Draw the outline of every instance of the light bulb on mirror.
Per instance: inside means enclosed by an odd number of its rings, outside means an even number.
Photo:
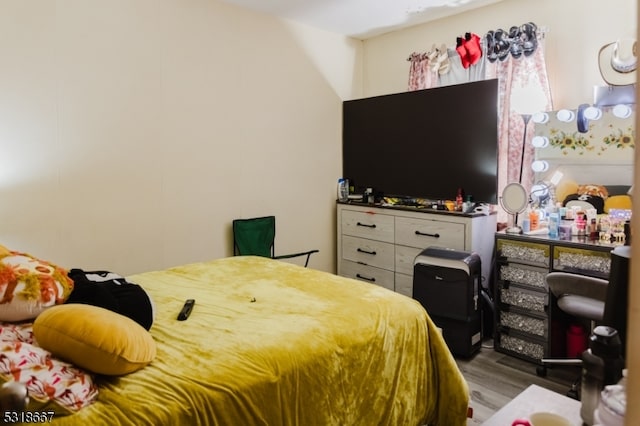
[[[602,112],[599,108],[592,106],[588,107],[584,110],[584,115],[587,119],[592,120],[597,120],[601,118],[602,116]]]
[[[570,122],[574,120],[575,116],[575,115],[574,111],[566,109],[562,109],[557,112],[556,116],[559,121],[566,122]]]
[[[549,168],[549,164],[547,161],[541,160],[535,160],[531,165],[533,171],[537,173],[543,172],[548,170]]]
[[[536,204],[540,205],[542,201],[546,200],[549,196],[549,190],[548,186],[543,183],[537,183],[532,185],[530,195],[531,200]]]
[[[622,104],[617,104],[613,109],[613,115],[619,118],[628,118],[631,114],[632,110],[631,109],[628,105]]]
[[[543,124],[548,122],[549,120],[549,116],[547,113],[543,112],[537,112],[539,113],[535,113],[532,117],[532,119],[534,123]]]
[[[549,141],[548,137],[542,136],[536,136],[532,138],[532,146],[539,149],[547,147],[549,145]]]

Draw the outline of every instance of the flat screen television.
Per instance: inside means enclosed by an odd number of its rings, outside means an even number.
[[[477,202],[497,204],[498,135],[497,110],[498,80],[492,79],[474,82],[352,100],[343,102],[343,176],[348,179],[357,193],[371,186],[376,193],[391,197],[412,198],[424,198],[432,200],[454,200],[460,187]]]

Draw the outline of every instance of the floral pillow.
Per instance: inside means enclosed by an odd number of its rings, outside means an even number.
[[[73,282],[67,275],[67,270],[24,253],[12,251],[0,246],[0,321],[16,322],[34,319],[40,313],[46,309],[57,304],[62,304],[69,296],[73,288]]]
[[[588,184],[579,185],[577,191],[577,195],[585,195],[601,197],[604,201],[608,196],[608,191],[606,187],[602,185]]]
[[[55,358],[51,353],[40,347],[34,339],[31,323],[16,324],[10,323],[0,323],[0,381],[14,381],[22,383],[27,387],[29,396],[28,411],[53,411],[55,417],[71,414],[89,405],[95,401],[98,395],[98,389],[92,375],[71,364]]]

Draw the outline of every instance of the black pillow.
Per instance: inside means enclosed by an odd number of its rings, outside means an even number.
[[[75,268],[69,271],[68,276],[74,281],[74,289],[65,303],[81,303],[101,307],[123,315],[135,321],[147,330],[151,328],[153,321],[153,308],[150,298],[141,286],[129,282],[119,275],[108,271],[85,271]]]
[[[584,205],[591,206],[591,208],[595,208],[598,214],[602,214],[604,211],[604,199],[599,196],[594,196],[585,194],[581,195],[577,194],[570,194],[564,199],[563,206],[567,207],[571,207],[571,205]]]

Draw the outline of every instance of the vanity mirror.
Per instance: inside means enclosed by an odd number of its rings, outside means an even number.
[[[506,233],[513,233],[522,234],[522,228],[517,223],[517,216],[526,210],[528,203],[528,194],[525,188],[521,184],[513,182],[507,185],[502,192],[500,199],[500,204],[506,212],[512,216],[512,226],[506,229]]]
[[[631,208],[630,190],[633,180],[635,141],[635,104],[623,104],[597,107],[584,104],[575,110],[552,111],[544,113],[543,120],[538,120],[534,117],[535,135],[532,141],[535,151],[534,160],[531,165],[534,172],[534,182],[530,195],[533,204],[544,207],[558,203],[565,207],[579,205],[594,209],[597,214],[608,213],[612,209],[630,212]]]
[[[621,104],[619,105],[599,107],[581,105],[577,110],[563,110],[544,113],[545,120],[537,120],[534,115],[535,135],[532,141],[535,148],[535,160],[531,166],[535,170],[535,182],[548,182],[555,173],[561,172],[563,176],[562,181],[583,184],[610,185],[623,187],[632,185],[633,178],[633,164],[635,144],[635,104]]]

